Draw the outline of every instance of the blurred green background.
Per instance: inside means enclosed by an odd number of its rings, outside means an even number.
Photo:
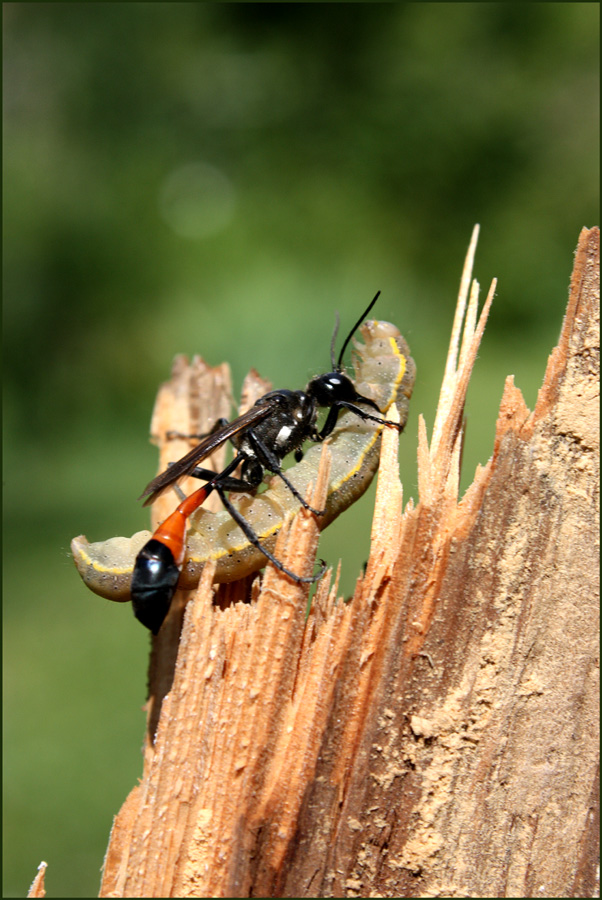
[[[279,387],[302,388],[312,374],[326,370],[335,310],[347,329],[379,288],[383,292],[376,314],[398,324],[410,344],[419,371],[401,458],[405,497],[416,496],[416,430],[419,411],[432,426],[463,258],[474,222],[482,227],[476,270],[484,295],[493,276],[499,277],[498,292],[470,390],[463,486],[489,455],[505,376],[512,373],[531,407],[562,321],[575,244],[582,226],[598,225],[598,3],[333,4],[6,3],[4,12],[4,459],[5,463],[4,648],[4,896],[24,896],[41,859],[48,860],[48,897],[94,897],[113,816],[141,772],[148,637],[127,608],[90,595],[76,575],[68,553],[70,538],[83,532],[93,541],[147,527],[148,514],[135,499],[155,471],[156,457],[146,437],[156,388],[167,376],[175,352],[200,353],[211,363],[231,362],[236,388],[252,365]],[[343,557],[343,589],[349,594],[368,548],[370,500],[365,497],[323,536],[319,553],[332,563]]]

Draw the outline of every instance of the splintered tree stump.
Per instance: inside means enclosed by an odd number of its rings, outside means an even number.
[[[470,282],[476,235],[470,247],[431,446],[421,419],[418,453],[420,503],[402,505],[395,432],[385,428],[369,562],[349,603],[337,597],[337,580],[322,579],[307,617],[307,590],[268,565],[264,577],[216,588],[209,563],[196,593],[177,595],[164,627],[153,642],[144,773],[115,820],[105,861],[101,897],[490,896],[582,897],[595,895],[598,809],[598,571],[599,231],[594,228],[580,235],[566,316],[532,413],[509,377],[502,397],[493,454],[460,500],[458,493],[464,399],[494,288],[477,323],[478,284]],[[279,536],[276,555],[295,571],[311,572],[318,538],[314,518],[303,510]],[[157,433],[188,428],[179,405],[162,402]],[[327,482],[326,457],[310,503],[320,507]]]

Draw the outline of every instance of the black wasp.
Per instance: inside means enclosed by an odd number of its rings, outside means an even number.
[[[304,507],[321,516],[324,512],[311,508],[282,471],[281,461],[292,452],[297,462],[303,457],[302,446],[306,440],[322,442],[332,433],[341,410],[350,410],[362,419],[383,422],[382,417],[366,412],[358,403],[381,412],[373,401],[357,392],[352,381],[342,370],[342,359],[352,336],[377,301],[380,290],[349,333],[335,362],[334,351],[338,322],[331,343],[332,371],[312,378],[304,391],[277,390],[266,393],[247,412],[231,421],[219,420],[211,431],[188,453],[151,481],[141,495],[147,506],[182,477],[193,476],[206,482],[201,488],[182,501],[171,515],[161,523],[136,557],[131,584],[132,604],[136,617],[156,635],[168,611],[184,563],[187,520],[213,491],[217,492],[225,508],[249,540],[280,570],[297,582],[313,582],[321,578],[324,568],[315,575],[302,577],[288,570],[274,555],[261,545],[259,538],[227,497],[228,492],[254,492],[263,481],[266,471],[278,476]],[[197,465],[229,439],[236,451],[233,460],[219,473]],[[318,431],[317,420],[320,408],[329,408],[324,425]],[[402,428],[387,421],[388,426]],[[233,474],[240,465],[239,475]]]

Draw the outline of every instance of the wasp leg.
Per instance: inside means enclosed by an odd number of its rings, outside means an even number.
[[[265,468],[281,478],[293,495],[304,507],[317,516],[323,516],[327,509],[318,510],[311,506],[298,491],[282,470],[278,457],[270,451],[263,441],[258,438],[250,428],[248,435],[249,440]]]
[[[403,425],[393,422],[388,421],[381,416],[375,416],[368,413],[352,402],[344,401],[336,401],[331,407],[321,431],[315,433],[311,440],[318,442],[325,440],[330,434],[337,422],[339,414],[343,409],[349,410],[363,420],[367,420],[377,422],[387,427],[392,427],[401,432],[403,429]],[[362,398],[362,402],[370,403],[378,410],[377,406],[367,399]]]
[[[297,583],[313,583],[319,580],[323,575],[327,567],[325,562],[321,560],[321,569],[317,574],[310,576],[300,576],[285,567],[272,553],[262,546],[258,537],[248,523],[235,507],[230,502],[223,490],[221,485],[218,481],[214,486],[219,495],[224,506],[232,518],[241,529],[249,541],[258,549],[281,571],[292,579]]]
[[[214,471],[200,467],[195,467],[195,469],[188,474],[191,477],[197,478],[208,481],[218,477],[220,486],[225,490],[231,492],[246,492],[251,493],[256,489],[254,485],[240,478],[230,477],[223,477]]]

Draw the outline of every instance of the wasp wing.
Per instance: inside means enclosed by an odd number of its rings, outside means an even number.
[[[237,434],[269,416],[276,405],[275,401],[256,404],[243,414],[216,431],[209,434],[183,457],[154,478],[147,486],[138,499],[146,498],[144,505],[150,505],[167,488],[183,477],[190,474],[198,464],[207,457],[225,442]]]

